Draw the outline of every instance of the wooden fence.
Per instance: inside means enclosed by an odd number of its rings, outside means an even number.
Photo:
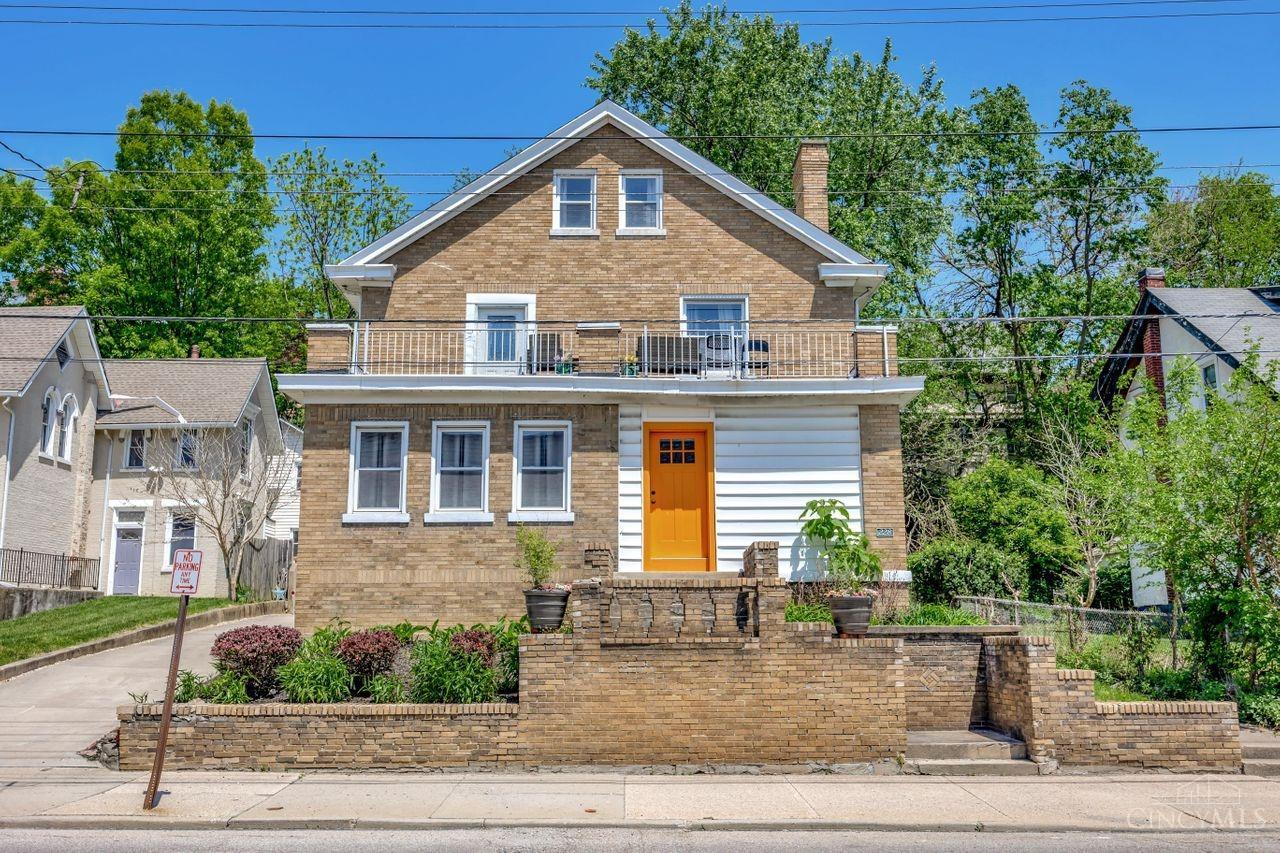
[[[288,540],[263,538],[251,540],[245,547],[241,558],[240,585],[248,587],[256,598],[266,600],[273,598],[275,589],[292,590],[292,568],[294,555],[292,542]]]

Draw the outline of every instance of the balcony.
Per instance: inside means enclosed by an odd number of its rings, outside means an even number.
[[[360,322],[311,326],[307,372],[394,376],[636,377],[699,380],[840,379],[897,376],[896,331],[893,327],[856,326],[847,321],[765,321],[704,323],[674,322],[556,321],[522,322],[490,319],[485,321]]]

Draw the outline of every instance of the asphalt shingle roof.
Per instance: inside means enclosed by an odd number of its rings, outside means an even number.
[[[1249,289],[1237,288],[1162,288],[1149,293],[1175,313],[1183,315],[1182,321],[1193,326],[1225,352],[1242,358],[1253,345],[1259,350],[1260,369],[1264,369],[1272,362],[1280,361],[1280,315],[1271,304]],[[1257,316],[1194,316],[1199,315],[1243,315]]]
[[[102,426],[125,426],[133,424],[179,423],[171,409],[180,413],[185,422],[193,424],[232,423],[237,420],[264,371],[264,359],[178,359],[168,360],[110,359],[104,361],[115,402],[115,411],[99,414],[98,424]]]
[[[46,358],[77,318],[85,315],[85,308],[78,306],[14,306],[0,308],[0,390],[18,392],[22,390],[40,365],[40,360]]]

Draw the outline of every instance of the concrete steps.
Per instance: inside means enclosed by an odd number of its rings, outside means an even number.
[[[1280,737],[1269,731],[1259,729],[1247,728],[1241,730],[1240,736],[1243,761],[1243,772],[1248,775],[1280,777]]]
[[[1025,743],[990,730],[975,729],[951,731],[909,731],[905,771],[936,776],[1035,776],[1041,773],[1041,766],[1026,759]]]

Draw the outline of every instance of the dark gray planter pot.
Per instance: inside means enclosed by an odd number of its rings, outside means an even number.
[[[842,636],[862,637],[866,634],[869,626],[872,608],[872,596],[830,596],[828,601],[833,617],[836,633]]]
[[[570,592],[566,590],[545,590],[531,589],[523,591],[529,622],[534,633],[541,633],[558,631],[563,621]]]

